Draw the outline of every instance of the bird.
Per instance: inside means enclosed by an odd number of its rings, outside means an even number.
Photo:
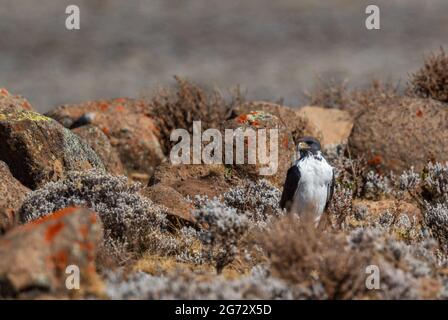
[[[93,123],[94,120],[96,116],[97,115],[93,112],[87,112],[89,113],[85,113],[70,125],[69,129],[74,129],[83,126]]]
[[[304,137],[298,140],[297,154],[297,158],[287,172],[280,203],[280,207],[290,213],[298,214],[300,216],[310,213],[316,224],[318,224],[323,213],[327,210],[333,196],[335,185],[335,170],[326,160],[321,151],[321,145],[319,141],[312,137]]]

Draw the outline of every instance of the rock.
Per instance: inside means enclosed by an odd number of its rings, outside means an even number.
[[[185,199],[182,195],[173,188],[159,183],[151,187],[147,187],[141,192],[143,196],[147,197],[151,200],[156,204],[164,207],[168,209],[168,217],[172,223],[173,223],[177,226],[185,225],[187,223],[194,223],[195,221],[191,213],[191,211],[193,208],[192,204]]]
[[[397,172],[414,167],[417,172],[423,169],[428,161],[448,162],[448,126],[448,108],[445,104],[429,99],[422,99],[405,97],[401,99],[394,105],[383,105],[368,109],[356,119],[352,132],[349,138],[349,145],[353,156],[365,156],[369,164],[384,172],[391,170]]]
[[[260,129],[266,129],[267,133],[265,148],[268,154],[272,143],[278,147],[278,152],[277,159],[268,157],[268,164],[264,164],[260,162],[259,153],[260,146],[263,146],[259,142],[258,136],[256,145],[253,151],[256,155],[256,164],[249,164],[249,158],[248,147],[249,139],[245,139],[244,164],[235,164],[236,147],[236,139],[234,139],[234,160],[233,168],[237,171],[239,176],[243,178],[249,178],[253,180],[264,178],[270,181],[277,186],[282,186],[287,171],[296,157],[294,141],[289,129],[285,125],[278,117],[263,111],[251,111],[250,113],[244,114],[244,113],[233,119],[229,120],[224,123],[222,128],[223,136],[226,129],[241,130],[245,133],[252,129],[257,135]],[[269,129],[277,129],[278,140],[272,139],[269,134]]]
[[[88,125],[73,129],[72,131],[87,143],[96,153],[99,157],[103,163],[107,171],[108,172],[115,175],[124,175],[124,169],[120,159],[116,151],[112,146],[107,136],[103,132],[102,130],[95,126],[91,125]]]
[[[92,101],[76,105],[63,105],[48,113],[48,116],[55,119],[61,123],[66,127],[71,128],[87,124],[91,124],[97,126],[106,134],[110,141],[112,146],[116,149],[128,175],[131,176],[133,172],[141,173],[152,174],[154,168],[165,159],[158,137],[159,129],[156,125],[154,120],[150,115],[150,105],[143,100],[138,100],[119,98],[112,100],[108,100]]]
[[[312,136],[322,141],[322,133],[315,123],[309,120],[306,114],[297,109],[268,102],[260,101],[256,101],[254,102],[249,102],[236,106],[232,111],[233,117],[259,110],[274,115],[279,118],[290,131],[296,143],[302,136]]]
[[[225,166],[216,164],[212,165],[201,164],[199,165],[172,165],[168,163],[163,163],[157,167],[149,182],[149,188],[158,184],[170,187],[177,191],[183,196],[192,198],[196,195],[205,195],[212,198],[226,192],[232,185],[232,178],[229,172]]]
[[[0,161],[0,195],[1,193],[0,202],[0,234],[2,234],[7,230],[13,226],[15,222],[15,214],[20,208],[27,194],[30,190],[24,186],[17,180],[12,176],[7,165],[4,162]]]
[[[3,88],[0,88],[0,110],[26,110],[30,111],[33,110],[33,109],[30,103],[24,98],[20,96],[14,95],[13,95]]]
[[[0,159],[8,165],[11,172],[22,184],[32,189],[37,188],[50,181],[58,180],[71,170],[86,170],[94,168],[104,170],[103,164],[92,148],[70,131],[52,119],[35,112],[18,109],[0,109]]]
[[[62,292],[69,293],[66,287],[66,268],[71,265],[78,266],[80,273],[80,285],[81,291],[98,278],[95,269],[95,259],[98,246],[102,239],[102,225],[96,213],[86,209],[70,207],[56,212],[51,215],[15,228],[4,235],[0,240],[0,297],[19,297],[22,292],[28,294],[32,291],[51,294]]]
[[[334,145],[346,144],[350,135],[353,125],[353,120],[351,116],[347,111],[312,106],[306,106],[299,109],[297,112],[304,115],[304,118],[307,118],[322,134],[321,145],[324,147]]]

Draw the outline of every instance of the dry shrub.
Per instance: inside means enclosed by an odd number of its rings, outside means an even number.
[[[365,291],[365,266],[370,265],[368,252],[355,251],[349,249],[346,237],[343,233],[322,232],[315,228],[312,219],[303,218],[299,222],[296,216],[289,216],[284,218],[274,225],[268,232],[261,236],[261,245],[268,255],[271,265],[273,275],[283,279],[290,283],[298,285],[308,282],[321,282],[329,299],[348,299],[357,297]]]
[[[364,157],[352,157],[350,150],[347,146],[339,145],[331,148],[328,148],[324,151],[326,158],[332,165],[335,169],[336,184],[344,188],[352,191],[353,197],[360,197],[363,192],[366,177],[368,173],[368,164]]]
[[[409,85],[409,92],[417,96],[424,98],[432,98],[444,102],[448,102],[448,57],[442,47],[438,53],[433,53],[429,56],[425,58],[424,66],[414,74],[413,73]]]
[[[340,82],[333,80],[325,81],[319,79],[318,83],[312,92],[305,93],[308,100],[308,104],[330,108],[345,110],[356,116],[364,110],[364,109],[386,104],[391,104],[394,100],[400,96],[398,86],[388,82],[384,83],[375,79],[368,87],[350,90],[347,81],[340,81]]]
[[[350,100],[350,96],[348,88],[348,80],[338,81],[332,79],[325,81],[319,77],[316,85],[313,91],[304,93],[308,100],[308,104],[312,105],[325,107],[328,108],[343,109],[349,104]]]
[[[242,237],[247,231],[249,227],[249,220],[243,215],[239,215],[235,209],[227,206],[215,199],[205,202],[202,207],[193,212],[195,218],[198,224],[205,226],[201,231],[199,237],[203,243],[204,247],[203,256],[215,265],[218,275],[222,272],[223,268],[233,261],[239,250],[238,245]]]
[[[170,142],[170,135],[172,130],[182,128],[192,133],[193,121],[201,121],[203,130],[210,128],[219,128],[220,124],[225,120],[227,114],[236,101],[227,102],[219,92],[215,90],[210,93],[205,92],[203,89],[179,77],[175,77],[177,84],[177,89],[175,92],[168,89],[161,89],[158,93],[152,100],[153,109],[152,114],[157,120],[160,131],[161,139],[165,153],[168,153],[171,148],[176,142]],[[239,95],[235,95],[234,100],[240,100]]]
[[[212,277],[179,271],[165,276],[156,276],[147,274],[142,272],[131,274],[127,276],[119,272],[110,272],[106,279],[106,293],[109,298],[114,299],[159,299],[214,300],[219,299],[223,300],[260,299],[281,299],[308,298],[307,292],[297,292],[291,289],[287,284],[280,280],[270,277],[262,271],[256,270],[260,268],[255,268],[250,274],[234,279],[225,278],[223,275]]]
[[[139,254],[147,250],[163,254],[176,254],[182,246],[170,231],[164,208],[156,205],[139,194],[141,185],[129,182],[125,176],[114,176],[93,170],[82,172],[71,171],[63,180],[48,183],[41,188],[30,193],[25,200],[19,213],[22,222],[32,221],[63,208],[74,206],[88,207],[98,213],[104,226],[104,248],[109,255],[123,258],[123,252],[129,252]]]
[[[346,219],[352,215],[353,209],[353,194],[351,190],[343,187],[337,184],[334,191],[333,198],[328,209],[327,216],[331,224],[331,226],[338,229],[341,228]]]

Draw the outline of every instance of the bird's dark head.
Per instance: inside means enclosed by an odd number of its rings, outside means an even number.
[[[302,137],[298,142],[298,146],[297,148],[301,158],[311,154],[316,155],[320,150],[321,152],[321,146],[320,142],[316,139],[312,137]]]

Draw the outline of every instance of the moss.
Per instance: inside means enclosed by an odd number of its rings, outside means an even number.
[[[25,120],[36,122],[44,121],[47,122],[53,121],[52,119],[40,114],[36,112],[20,110],[21,111],[13,112],[15,113],[0,114],[0,120],[21,121],[27,121]]]

